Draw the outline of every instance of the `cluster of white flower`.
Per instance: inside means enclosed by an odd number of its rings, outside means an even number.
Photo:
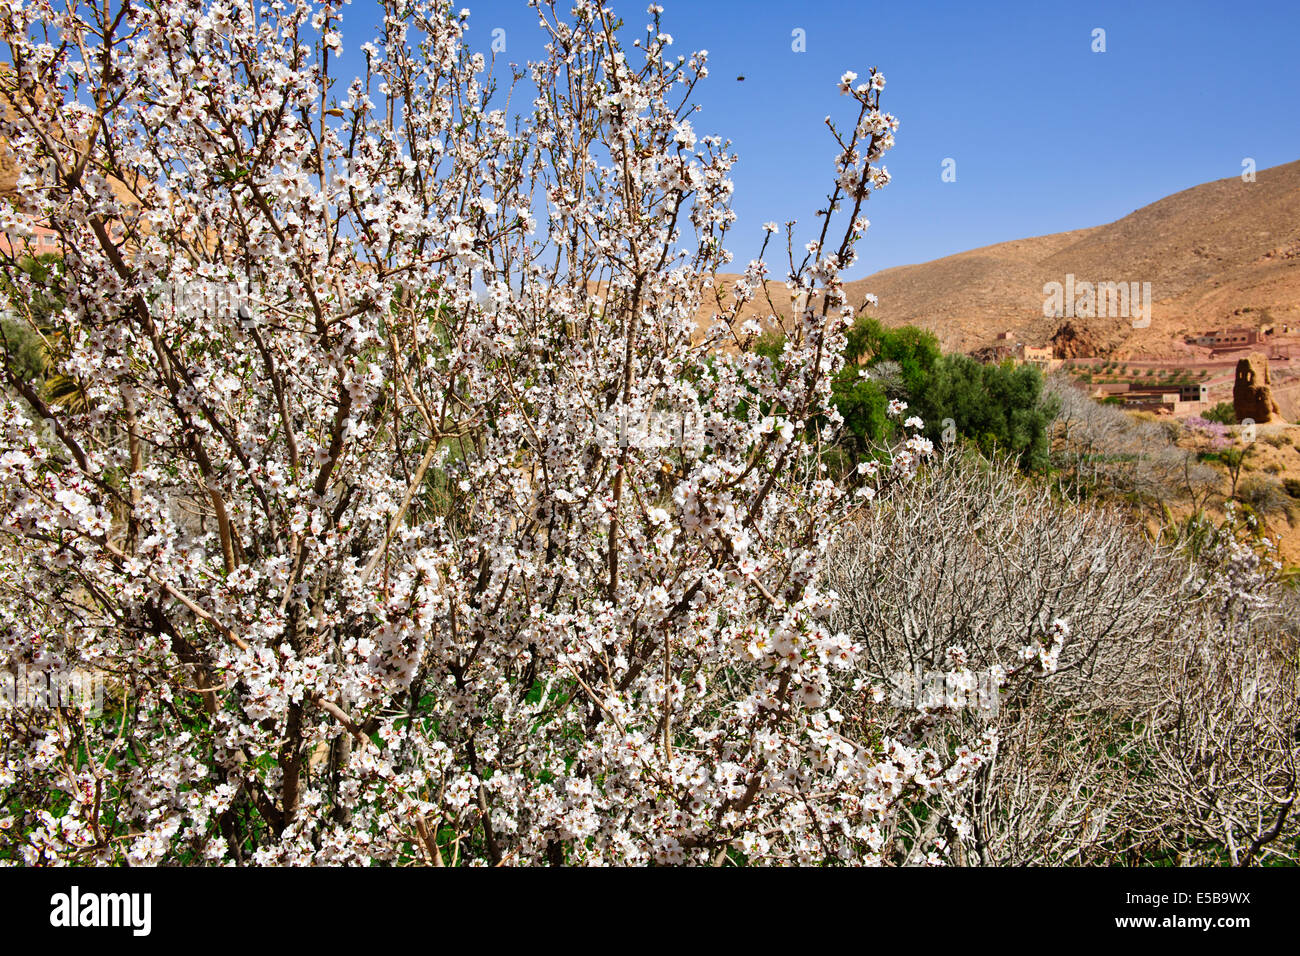
[[[1022,661],[1036,663],[1044,674],[1053,674],[1057,670],[1061,653],[1065,646],[1070,633],[1069,622],[1061,618],[1054,618],[1046,629],[1045,640],[1036,637],[1019,651],[1019,656]]]
[[[1273,539],[1260,535],[1257,518],[1249,512],[1242,513],[1235,501],[1228,500],[1225,504],[1225,518],[1219,527],[1211,529],[1203,556],[1202,571],[1189,582],[1190,591],[1213,599],[1219,620],[1225,625],[1249,610],[1266,608],[1273,599],[1270,584],[1282,569],[1282,565],[1276,556],[1277,546]]]
[[[549,45],[530,75],[540,94],[518,127],[491,105],[494,87],[465,43],[466,18],[437,0],[385,4],[385,41],[364,46],[367,74],[342,89],[334,83],[343,6],[331,0],[271,5],[254,18],[231,0],[173,0],[128,8],[129,29],[111,30],[107,7],[11,4],[0,32],[14,56],[0,75],[3,132],[23,164],[16,225],[50,224],[67,253],[56,290],[1,260],[14,313],[40,294],[64,300],[47,320],[52,368],[77,384],[77,400],[48,407],[32,389],[0,409],[0,665],[38,655],[115,674],[112,733],[69,724],[55,710],[43,730],[1,714],[0,779],[67,795],[57,816],[30,814],[4,830],[29,861],[287,863],[384,861],[593,863],[890,860],[887,822],[908,800],[964,786],[988,746],[921,752],[844,729],[835,707],[858,649],[828,624],[834,597],[815,588],[828,539],[854,502],[849,488],[828,479],[816,453],[835,425],[829,380],[843,365],[845,298],[839,274],[853,262],[862,201],[888,174],[871,163],[890,147],[897,121],[878,110],[882,76],[847,88],[859,114],[842,135],[831,208],[847,213],[843,241],[815,245],[790,279],[801,298],[780,369],[757,355],[738,306],[761,288],[767,265],[755,261],[703,331],[695,318],[727,255],[734,154],[683,120],[708,56],[672,57],[658,16],[631,63],[603,7],[580,0],[567,20],[547,1],[537,5]],[[234,283],[249,295],[237,310],[192,308],[145,292],[198,279]],[[914,433],[892,467],[907,473],[931,448]]]

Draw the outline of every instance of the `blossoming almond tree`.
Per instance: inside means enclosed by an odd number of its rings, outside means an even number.
[[[3,259],[9,310],[44,340],[50,374],[72,383],[59,400],[7,358],[0,426],[0,652],[10,669],[96,668],[110,675],[103,717],[41,708],[0,712],[7,853],[28,862],[535,863],[889,861],[882,825],[901,803],[960,786],[985,755],[978,744],[922,750],[836,731],[854,645],[827,625],[833,599],[816,585],[829,533],[862,498],[818,462],[838,420],[827,399],[851,314],[840,286],[898,122],[879,110],[883,76],[843,77],[851,122],[836,126],[835,186],[802,261],[789,255],[796,315],[778,317],[788,342],[780,367],[752,351],[758,328],[739,319],[742,302],[763,294],[764,262],[752,262],[721,304],[734,157],[723,140],[694,132],[692,92],[707,73],[705,52],[676,57],[654,6],[646,33],[626,50],[611,10],[580,0],[569,15],[538,4],[546,58],[513,76],[513,107],[532,94],[529,114],[512,121],[482,57],[466,47],[467,16],[436,0],[385,0],[381,36],[364,47],[365,75],[336,83],[342,13],[337,3],[180,0],[93,5],[3,1],[2,131],[21,169],[14,202],[0,210],[11,236],[52,228],[62,261],[41,284],[16,254]],[[873,483],[914,469],[919,443]],[[61,304],[42,319],[28,305],[54,296]]]

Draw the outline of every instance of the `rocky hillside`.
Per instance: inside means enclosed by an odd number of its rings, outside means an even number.
[[[991,345],[1000,332],[1011,330],[1017,342],[1046,346],[1069,321],[1066,338],[1080,338],[1115,358],[1176,354],[1186,332],[1231,324],[1300,323],[1300,165],[1299,161],[1259,171],[1255,183],[1234,177],[1200,185],[1152,203],[1115,222],[1091,228],[1002,243],[920,264],[887,269],[850,284],[851,300],[858,304],[869,291],[879,296],[879,306],[870,310],[888,324],[914,324],[935,330],[948,350],[972,351]],[[1090,282],[1150,282],[1153,318],[1148,328],[1134,330],[1130,318],[1044,318],[1044,284],[1065,281],[1068,274]]]

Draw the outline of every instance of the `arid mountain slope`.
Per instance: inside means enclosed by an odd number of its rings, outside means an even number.
[[[1044,284],[1065,281],[1068,273],[1081,282],[1150,282],[1153,305],[1151,326],[1136,330],[1126,316],[1069,319],[1103,350],[1119,358],[1176,354],[1185,333],[1232,324],[1259,325],[1262,321],[1300,326],[1300,165],[1299,161],[1258,172],[1255,183],[1235,177],[1197,186],[1162,199],[1108,225],[997,244],[921,264],[891,268],[850,284],[850,300],[858,305],[869,291],[879,296],[879,305],[869,310],[888,324],[916,324],[936,331],[947,349],[969,351],[992,344],[997,333],[1011,330],[1017,342],[1045,345],[1066,319],[1044,318]]]

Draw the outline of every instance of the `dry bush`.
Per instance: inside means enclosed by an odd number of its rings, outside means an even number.
[[[1051,643],[1053,620],[1063,620],[1069,632],[1050,680],[1062,694],[1096,700],[1099,679],[1107,702],[1141,699],[1141,688],[1131,673],[1146,646],[1178,617],[1181,571],[1174,562],[1162,561],[1115,510],[1062,504],[1048,488],[1019,480],[1011,461],[984,462],[952,451],[911,483],[894,488],[867,517],[841,536],[832,555],[829,580],[840,596],[840,622],[863,647],[864,677],[881,682],[896,668],[942,668],[949,648],[962,646],[972,668],[1004,667],[1014,684],[1030,673],[1020,655],[1028,646]]]
[[[1256,552],[1218,533],[1195,564],[1183,550],[1151,544],[1116,511],[1056,501],[1047,489],[1019,480],[1012,465],[949,454],[907,484],[894,487],[860,521],[842,532],[829,564],[829,584],[838,594],[838,622],[863,648],[858,677],[865,692],[843,706],[851,721],[915,746],[940,743],[959,730],[997,734],[996,756],[983,767],[971,786],[898,818],[890,837],[904,850],[956,835],[954,860],[976,864],[1089,864],[1184,859],[1246,862],[1296,850],[1292,818],[1284,813],[1295,790],[1295,634],[1280,607],[1290,594],[1276,589]],[[973,675],[995,674],[1001,686],[995,711],[973,694],[941,702],[899,700],[897,672],[918,669],[951,675],[949,687],[971,687]],[[869,690],[892,686],[890,700]]]
[[[1113,406],[1098,404],[1061,374],[1048,376],[1043,391],[1058,403],[1052,454],[1054,465],[1077,490],[1097,493],[1150,507],[1157,512],[1172,501],[1190,502],[1193,511],[1201,510],[1217,493],[1222,480],[1217,470],[1198,461],[1193,450],[1176,445],[1179,430],[1175,422],[1137,418]]]
[[[1283,516],[1289,524],[1295,524],[1295,506],[1280,482],[1256,476],[1249,476],[1242,479],[1238,485],[1236,497],[1261,517]]]
[[[1208,554],[1218,571],[1198,581],[1196,608],[1200,615],[1171,637],[1166,666],[1159,670],[1163,705],[1149,716],[1143,737],[1150,772],[1142,787],[1136,816],[1148,819],[1154,841],[1188,864],[1300,861],[1300,818],[1293,811],[1297,793],[1297,760],[1300,756],[1300,702],[1297,697],[1297,666],[1300,643],[1300,605],[1295,590],[1274,585],[1277,564],[1260,555],[1231,512],[1226,533],[1219,533]]]

